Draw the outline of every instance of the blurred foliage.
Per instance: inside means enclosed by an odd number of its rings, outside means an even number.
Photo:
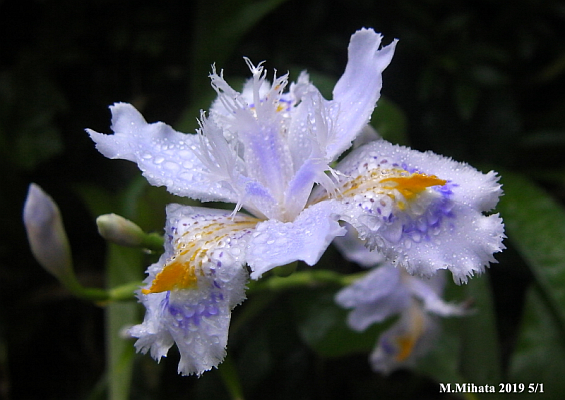
[[[462,397],[438,393],[438,382],[506,383],[544,383],[545,394],[536,398],[562,398],[565,349],[565,263],[564,258],[565,132],[565,4],[556,0],[517,0],[510,4],[493,0],[409,0],[397,3],[366,0],[233,0],[207,1],[55,0],[0,0],[0,146],[2,227],[0,242],[0,398],[12,399],[120,399],[229,399],[240,389],[246,399],[387,399],[453,399]],[[212,62],[228,76],[239,80],[248,74],[242,56],[292,74],[306,68],[326,96],[345,66],[348,37],[363,25],[384,33],[385,41],[400,38],[396,56],[384,74],[383,101],[371,121],[387,139],[501,171],[506,192],[499,209],[506,221],[509,250],[497,256],[500,263],[464,288],[450,287],[447,292],[453,300],[474,300],[478,313],[470,319],[443,321],[444,331],[434,351],[413,371],[403,370],[386,377],[371,372],[366,358],[382,325],[362,335],[345,329],[345,313],[330,301],[337,287],[329,283],[307,291],[255,292],[234,313],[227,363],[198,379],[176,376],[177,354],[173,351],[161,364],[132,353],[132,342],[120,339],[118,325],[136,322],[142,311],[132,302],[104,308],[74,299],[37,265],[29,252],[21,222],[21,209],[28,184],[36,181],[59,203],[69,235],[78,277],[87,287],[111,286],[143,277],[141,272],[153,256],[138,254],[120,262],[120,250],[108,250],[96,233],[95,216],[107,212],[121,213],[149,231],[162,231],[165,203],[182,200],[144,183],[133,164],[104,159],[83,131],[84,127],[109,132],[108,105],[119,100],[134,103],[150,121],[161,120],[191,132],[201,109],[207,109],[215,93],[206,84]],[[358,266],[345,262],[331,248],[316,268],[330,268],[340,273],[359,272]],[[121,348],[106,359],[105,346]]]

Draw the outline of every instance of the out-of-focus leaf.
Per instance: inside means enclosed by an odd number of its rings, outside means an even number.
[[[549,194],[529,180],[513,173],[505,172],[503,176],[505,195],[500,204],[499,208],[505,220],[507,235],[528,264],[535,279],[535,289],[530,292],[527,298],[526,308],[516,350],[511,361],[511,376],[518,382],[544,384],[545,398],[561,398],[565,387],[561,376],[565,365],[565,210]]]
[[[385,98],[381,97],[378,102],[371,119],[371,124],[384,139],[395,144],[405,145],[409,145],[409,140],[407,136],[407,120],[403,111],[393,102]]]
[[[491,291],[488,276],[479,276],[470,280],[466,286],[453,288],[464,289],[459,291],[465,293],[465,299],[472,301],[474,313],[466,316],[446,318],[440,318],[441,330],[435,346],[428,354],[418,361],[416,369],[420,372],[443,384],[451,384],[451,390],[456,390],[456,384],[472,384],[485,388],[487,384],[490,390],[494,387],[495,393],[488,393],[485,397],[489,399],[503,399],[507,397],[498,393],[498,386],[501,382],[501,370],[499,349]],[[469,393],[463,398],[470,399],[476,399],[483,398],[481,394]]]
[[[475,112],[476,108],[478,104],[479,96],[479,90],[477,87],[465,82],[459,82],[454,85],[454,95],[459,114],[460,117],[464,120],[468,120],[472,117]]]
[[[305,353],[311,353],[303,343],[296,330],[292,305],[290,300],[295,292],[275,293],[265,291],[252,293],[247,301],[234,311],[234,323],[230,328],[230,339],[228,347],[228,357],[233,354],[244,393],[252,393],[261,387],[261,398],[289,398],[288,389],[295,387],[308,371],[308,363],[300,361],[298,365],[296,360],[304,360]],[[273,378],[278,380],[284,376],[285,388],[275,385],[265,389],[265,382]],[[224,365],[219,366],[220,373]]]
[[[516,399],[528,398],[562,399],[565,388],[565,380],[563,380],[563,371],[565,371],[565,349],[563,331],[556,323],[555,316],[549,309],[540,292],[537,288],[531,288],[528,294],[522,323],[515,351],[510,362],[509,381],[523,383],[527,386],[523,393],[514,395]],[[529,386],[533,383],[533,388]]]
[[[369,353],[375,345],[379,335],[390,325],[386,323],[373,325],[363,332],[355,332],[346,324],[348,311],[338,306],[334,300],[335,290],[323,289],[319,290],[301,291],[293,294],[292,301],[296,316],[299,333],[303,340],[320,355],[326,357],[334,357],[343,356],[355,353]]]
[[[441,325],[441,332],[434,348],[418,362],[416,369],[443,383],[473,383],[477,385],[494,385],[500,382],[500,365],[494,315],[489,282],[487,276],[479,276],[470,280],[467,286],[457,288],[464,289],[466,299],[472,301],[474,313],[466,316],[445,318],[438,318]]]
[[[3,161],[22,169],[30,170],[40,163],[62,152],[63,148],[63,142],[55,120],[58,114],[64,111],[67,105],[62,93],[49,75],[38,67],[42,62],[34,55],[24,53],[13,70],[0,73],[0,155]]]
[[[545,191],[524,177],[508,172],[504,172],[502,182],[505,193],[499,205],[500,212],[505,221],[506,231],[509,239],[529,265],[537,283],[562,329],[565,325],[565,210]]]
[[[434,379],[440,383],[452,383],[465,382],[459,369],[460,361],[460,352],[461,340],[459,336],[459,328],[460,318],[454,318],[438,321],[441,325],[441,331],[434,346],[430,352],[417,361],[416,370]]]
[[[192,50],[194,61],[193,66],[194,78],[200,80],[208,74],[211,63],[217,62],[220,67],[231,54],[241,38],[266,15],[273,11],[287,0],[244,0],[235,2],[230,0],[224,0],[219,3],[200,0],[197,6],[197,12],[200,18],[194,19],[197,23],[194,28],[195,35]]]
[[[554,61],[549,64],[544,68],[535,76],[534,80],[538,82],[549,82],[558,78],[558,76],[562,74],[565,70],[565,54],[561,53]]]
[[[489,86],[498,86],[503,85],[508,83],[510,79],[503,70],[498,69],[491,65],[487,64],[478,64],[469,69],[475,81],[482,85]]]
[[[532,132],[523,138],[520,142],[521,146],[525,149],[528,149],[532,147],[537,147],[541,148],[546,147],[565,147],[565,130],[541,130],[539,131]]]
[[[132,373],[134,350],[133,341],[124,339],[124,330],[130,326],[139,322],[139,306],[133,301],[128,302],[115,302],[108,305],[106,312],[106,346],[109,400],[125,400],[129,399],[131,377]],[[140,279],[142,268],[143,254],[137,249],[127,248],[109,244],[106,268],[107,287],[111,288]]]
[[[480,385],[490,384],[495,385],[501,382],[501,376],[499,348],[491,289],[487,275],[475,277],[468,282],[466,289],[467,296],[473,303],[473,308],[477,311],[473,314],[462,318],[460,322],[461,356],[460,362],[461,374],[467,381]]]

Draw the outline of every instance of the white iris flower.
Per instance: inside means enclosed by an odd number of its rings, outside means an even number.
[[[428,280],[409,275],[404,269],[397,268],[368,250],[356,236],[350,226],[347,235],[336,239],[334,243],[345,258],[367,268],[373,268],[366,275],[338,292],[335,298],[336,303],[345,308],[351,309],[347,322],[351,329],[361,332],[373,324],[380,323],[398,314],[398,320],[381,334],[369,359],[374,371],[386,374],[403,367],[413,367],[417,359],[427,353],[435,343],[440,331],[439,325],[436,321],[437,317],[461,316],[468,314],[467,309],[462,306],[445,302],[441,297],[445,281],[445,275],[442,270]]]
[[[336,301],[341,307],[353,309],[348,316],[348,324],[354,331],[363,331],[371,325],[382,322],[392,316],[399,315],[398,319],[391,327],[381,334],[373,351],[369,357],[373,370],[387,374],[401,367],[413,367],[417,359],[427,353],[435,343],[439,332],[439,327],[434,317],[462,316],[468,312],[464,307],[445,302],[441,297],[445,279],[442,271],[429,279],[412,276],[405,271],[390,264],[385,264],[371,270],[367,275],[336,294]]]
[[[243,300],[249,265],[252,280],[273,268],[300,260],[314,266],[334,238],[346,233],[339,220],[353,225],[368,244],[411,272],[432,275],[438,269],[450,269],[457,280],[464,280],[493,261],[492,254],[502,248],[502,223],[498,216],[483,216],[482,212],[493,208],[501,192],[495,173],[484,175],[468,166],[428,153],[421,153],[378,140],[352,151],[334,170],[330,166],[350,145],[367,123],[380,95],[383,71],[391,61],[397,41],[381,49],[381,36],[370,29],[361,29],[350,38],[347,68],[333,90],[333,100],[325,100],[304,72],[289,86],[285,74],[268,82],[262,64],[255,66],[247,60],[252,76],[239,94],[214,70],[210,76],[218,97],[207,116],[203,115],[196,135],[180,133],[160,122],[148,124],[132,105],[120,103],[111,107],[113,136],[88,130],[99,151],[107,157],[135,161],[151,184],[166,187],[171,193],[204,201],[218,201],[237,204],[234,212],[176,205],[167,207],[166,246],[160,261],[149,267],[147,281],[139,297],[148,310],[144,322],[130,330],[138,339],[135,347],[159,360],[175,342],[182,353],[178,372],[197,375],[218,365],[224,357],[231,310]]]

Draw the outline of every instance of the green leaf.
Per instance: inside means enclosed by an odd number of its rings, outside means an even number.
[[[388,323],[377,324],[373,325],[363,332],[353,331],[347,324],[347,315],[349,311],[338,306],[334,300],[335,290],[323,289],[317,290],[302,291],[294,293],[292,297],[292,303],[295,312],[299,334],[304,341],[321,356],[328,357],[337,357],[357,353],[368,353],[373,349],[381,332],[385,330],[389,325]]]
[[[556,322],[555,317],[548,307],[539,289],[531,288],[528,293],[523,320],[515,351],[510,362],[509,381],[523,383],[528,387],[520,396],[516,395],[517,399],[527,398],[562,399],[565,388],[565,381],[562,376],[565,369],[565,348],[563,340],[563,332]],[[530,393],[530,383],[537,384],[543,384],[543,394],[539,393],[541,386],[533,386],[538,391]]]
[[[462,119],[467,121],[471,119],[473,116],[479,103],[479,88],[475,85],[470,84],[466,82],[457,82],[454,86],[454,95],[453,95],[458,111],[459,115]]]
[[[470,315],[460,317],[440,318],[441,332],[436,344],[430,352],[418,361],[416,369],[442,383],[472,383],[478,385],[496,385],[501,382],[501,376],[498,341],[489,281],[487,276],[479,276],[470,280],[466,286],[458,287],[468,300],[472,300],[474,313]]]
[[[107,364],[109,400],[127,400],[129,397],[134,351],[133,341],[124,339],[123,334],[124,329],[139,322],[139,305],[132,301],[129,302],[112,302],[107,306],[106,315]],[[139,280],[142,273],[142,263],[143,255],[138,249],[126,248],[111,244],[108,249],[107,267],[107,285],[109,289],[132,281]]]
[[[42,69],[42,63],[34,53],[22,52],[16,63],[11,70],[0,72],[0,160],[20,169],[31,170],[41,163],[58,155],[64,150],[64,146],[60,130],[55,119],[67,109],[67,104],[63,94],[48,73]]]
[[[129,396],[131,383],[134,352],[133,341],[124,338],[124,329],[140,322],[140,307],[135,301],[133,289],[131,295],[131,301],[108,303],[106,310],[107,375],[108,395],[109,400],[127,400]],[[164,223],[164,210],[165,202],[171,197],[163,191],[148,186],[144,178],[140,177],[131,182],[121,193],[115,195],[93,186],[85,186],[78,189],[80,193],[92,212],[94,216],[110,212],[114,212],[127,217],[145,227],[162,227]],[[146,255],[138,248],[128,248],[109,243],[107,252],[106,265],[106,286],[109,291],[139,281],[143,278],[143,271],[147,263],[145,259]]]
[[[565,325],[565,210],[549,194],[529,180],[517,174],[505,172],[502,181],[505,195],[502,199],[498,208],[505,221],[506,231],[509,239],[529,266],[540,289],[562,330]]]
[[[403,111],[393,102],[385,98],[380,98],[374,111],[371,120],[371,124],[377,131],[381,137],[393,143],[403,145],[409,145],[409,139],[407,135],[407,120]]]
[[[461,374],[467,381],[480,385],[488,384],[495,385],[501,382],[500,358],[491,288],[488,276],[479,276],[470,280],[466,288],[467,297],[472,300],[475,313],[462,319],[459,325],[461,342],[461,357],[460,362]]]
[[[525,311],[516,349],[511,360],[510,377],[517,382],[544,384],[544,398],[561,398],[565,387],[561,376],[565,365],[565,211],[562,206],[540,187],[524,177],[507,172],[503,174],[503,180],[505,195],[500,204],[499,208],[505,221],[507,234],[512,243],[527,263],[534,277],[534,286],[528,294]]]
[[[193,67],[194,74],[193,78],[199,81],[204,81],[208,88],[208,83],[206,79],[212,63],[216,62],[220,68],[230,56],[241,38],[266,15],[273,11],[287,0],[243,0],[237,1],[227,0],[213,2],[202,0],[197,4],[197,12],[199,17],[195,19],[196,23],[192,52],[194,58]]]
[[[459,329],[460,318],[453,318],[440,321],[441,325],[441,332],[434,347],[416,363],[416,370],[421,373],[428,376],[441,383],[458,383],[466,381],[461,374],[459,367],[460,363],[460,355],[461,339]]]

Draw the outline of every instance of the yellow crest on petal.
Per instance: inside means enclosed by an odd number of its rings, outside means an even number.
[[[182,262],[184,261],[173,260],[171,263],[167,264],[161,272],[157,274],[151,285],[150,289],[141,289],[143,294],[157,293],[177,289],[186,289],[195,287],[197,283],[196,269],[188,261]]]
[[[259,220],[255,218],[244,216],[231,217],[222,215],[213,217],[209,220],[201,220],[195,219],[190,222],[186,231],[174,240],[175,255],[171,257],[160,272],[156,275],[151,284],[150,288],[141,290],[142,294],[160,293],[165,291],[196,288],[198,284],[198,277],[204,275],[203,265],[209,262],[213,252],[218,249],[228,247],[232,236],[243,230],[255,227]]]
[[[411,200],[418,194],[427,188],[433,186],[443,186],[448,182],[433,175],[427,175],[418,173],[414,173],[407,176],[401,176],[386,178],[381,180],[381,183],[391,182],[397,184],[392,187],[401,193],[406,200]]]

